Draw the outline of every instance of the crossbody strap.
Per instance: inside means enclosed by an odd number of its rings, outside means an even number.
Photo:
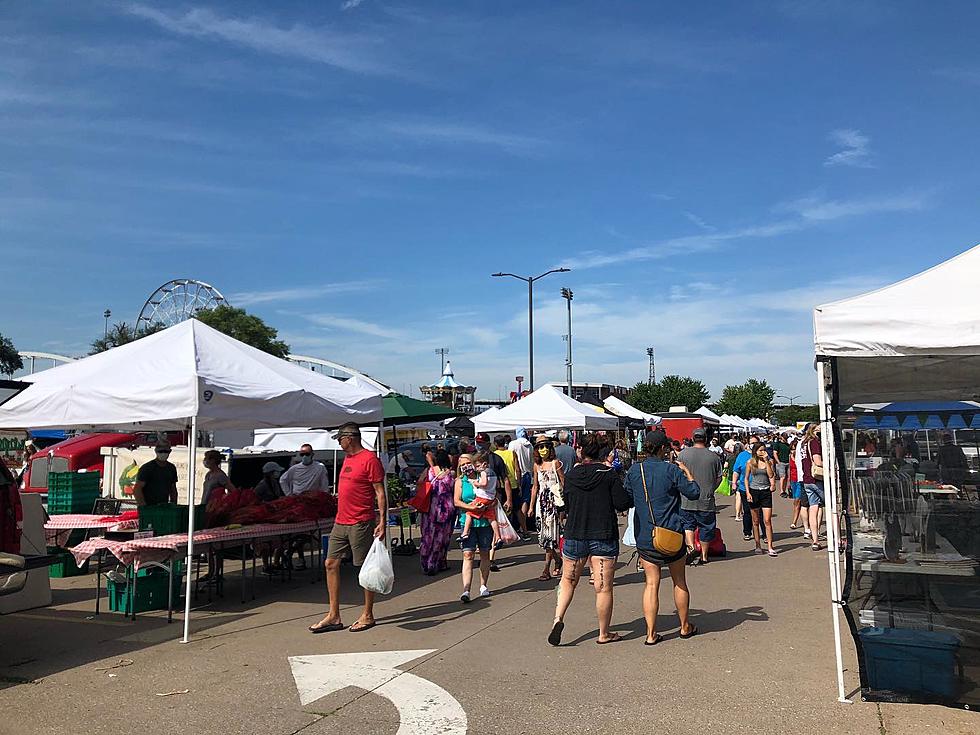
[[[643,486],[645,498],[647,503],[652,525],[656,528],[657,524],[652,509],[652,507],[647,488],[647,484],[645,479],[644,462],[641,462],[640,465],[642,486]]]

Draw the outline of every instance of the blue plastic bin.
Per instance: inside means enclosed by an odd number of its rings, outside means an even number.
[[[869,686],[873,690],[881,690],[937,697],[955,702],[959,692],[956,655],[960,642],[958,637],[949,633],[920,630],[871,627],[858,631],[862,642]]]

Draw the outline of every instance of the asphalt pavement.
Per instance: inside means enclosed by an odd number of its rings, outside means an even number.
[[[718,513],[730,554],[704,567],[688,569],[694,623],[703,631],[692,639],[680,640],[668,577],[661,583],[659,629],[666,639],[656,647],[643,647],[642,579],[625,548],[617,573],[613,626],[626,640],[598,646],[593,592],[583,579],[568,615],[562,646],[553,649],[546,641],[554,611],[556,582],[537,582],[543,559],[534,541],[501,551],[501,572],[491,575],[491,596],[464,606],[459,601],[461,552],[450,552],[451,571],[432,578],[420,574],[417,557],[395,557],[396,586],[375,608],[379,626],[361,633],[342,631],[312,635],[306,629],[324,614],[326,595],[322,582],[312,585],[310,571],[287,581],[259,579],[256,599],[240,604],[236,562],[229,562],[225,597],[196,609],[191,644],[179,644],[180,620],[167,624],[164,612],[143,613],[135,623],[110,612],[94,617],[94,576],[52,581],[55,604],[46,608],[0,617],[0,735],[120,735],[126,733],[261,733],[265,735],[382,734],[451,731],[452,712],[462,712],[469,733],[697,733],[860,733],[870,735],[968,734],[980,732],[980,715],[941,707],[866,703],[838,704],[825,553],[813,553],[797,532],[789,532],[788,501],[777,499],[777,558],[753,555],[728,507]],[[356,620],[360,595],[352,566],[343,567],[343,616],[348,625]],[[846,638],[847,688],[857,688],[853,646]],[[314,691],[302,705],[294,671]],[[377,655],[324,659],[314,658],[352,653]]]

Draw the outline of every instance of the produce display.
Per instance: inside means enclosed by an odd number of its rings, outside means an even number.
[[[208,504],[205,526],[209,528],[221,527],[233,524],[250,525],[265,523],[293,523],[335,517],[337,510],[336,497],[323,492],[315,491],[285,497],[269,502],[261,502],[251,489],[239,489],[217,497]]]

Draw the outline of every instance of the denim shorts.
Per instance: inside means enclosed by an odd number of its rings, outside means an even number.
[[[698,531],[700,540],[709,543],[713,540],[716,532],[716,513],[712,511],[706,511],[688,510],[682,508],[680,511],[680,517],[685,531]]]
[[[805,483],[804,488],[808,497],[809,505],[823,507],[825,502],[824,499],[824,487],[822,483],[813,483],[815,484]]]
[[[562,556],[572,561],[582,560],[591,556],[614,559],[618,557],[619,551],[619,542],[617,538],[602,540],[590,540],[574,539],[565,537],[563,544]]]
[[[531,498],[532,488],[533,483],[531,473],[525,473],[521,476],[520,485],[520,497],[522,503],[529,503]]]
[[[792,493],[792,498],[795,500],[799,500],[804,491],[803,488],[803,483],[800,481],[794,481],[791,483]]]
[[[472,526],[468,537],[460,540],[461,548],[465,551],[473,551],[478,548],[481,552],[490,550],[493,542],[493,529],[489,526]]]

